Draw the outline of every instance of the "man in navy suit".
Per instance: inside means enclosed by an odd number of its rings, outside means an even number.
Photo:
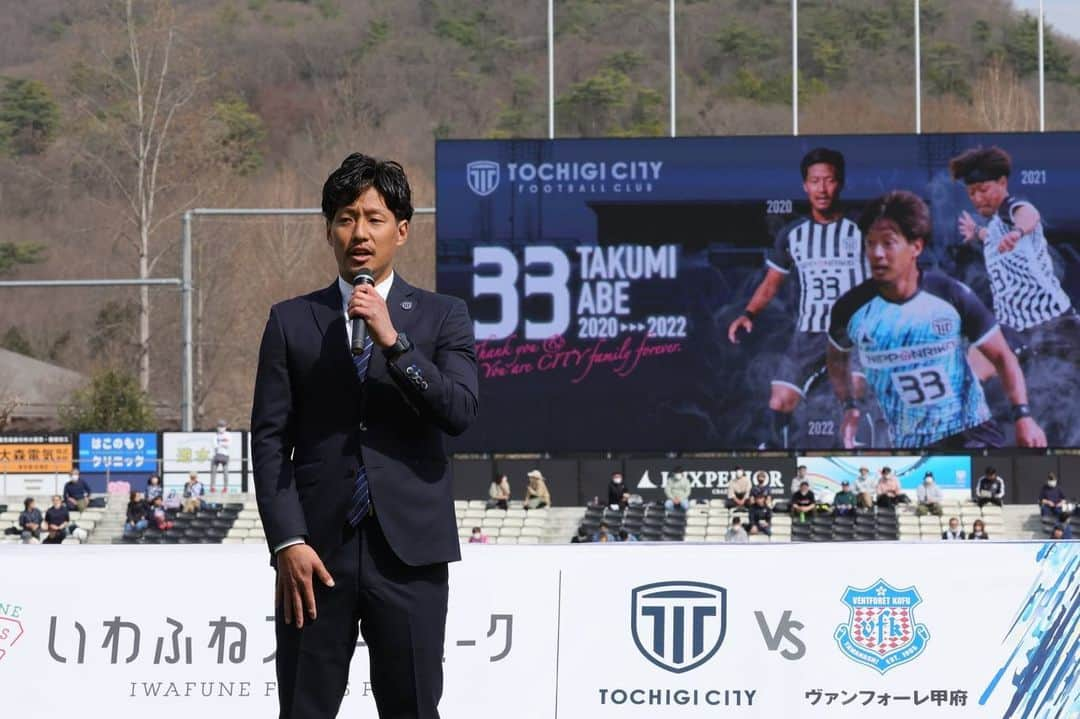
[[[256,496],[276,571],[277,676],[281,718],[335,717],[343,697],[359,628],[369,651],[372,690],[381,719],[437,719],[442,686],[442,664],[448,592],[448,562],[461,559],[443,434],[459,435],[474,421],[478,410],[477,371],[472,324],[463,301],[410,286],[392,267],[396,250],[406,242],[413,209],[408,181],[400,164],[353,153],[327,178],[321,207],[327,223],[326,238],[337,260],[338,278],[327,288],[272,306],[260,348],[251,424]],[[365,322],[368,342],[351,354],[352,331],[347,317]],[[374,286],[352,283],[362,268],[373,273]]]

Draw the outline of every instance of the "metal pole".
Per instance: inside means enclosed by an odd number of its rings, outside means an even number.
[[[1045,132],[1045,68],[1044,45],[1044,1],[1040,0],[1039,6],[1038,33],[1039,93],[1039,132]]]
[[[94,280],[90,279],[80,280],[10,280],[0,281],[0,288],[8,287],[12,288],[21,287],[99,287],[122,286],[180,286],[182,281],[178,278],[149,278],[145,279],[104,279]]]
[[[914,62],[915,70],[915,130],[916,134],[921,134],[922,129],[921,104],[921,31],[920,0],[914,0],[915,53]]]
[[[193,312],[192,259],[192,211],[186,211],[182,217],[182,283],[181,287],[182,297],[182,375],[181,418],[183,431],[188,432],[193,431],[194,427],[193,397],[194,393],[193,372]]]
[[[555,108],[554,73],[554,0],[548,0],[547,36],[548,46],[548,135],[549,139],[554,139],[555,135],[555,120],[554,116]]]
[[[798,15],[797,10],[798,4],[798,0],[792,0],[792,102],[793,106],[792,129],[793,135],[797,136],[799,132],[798,77]]]
[[[676,49],[675,24],[675,0],[669,0],[669,36],[670,60],[670,137],[676,137]]]

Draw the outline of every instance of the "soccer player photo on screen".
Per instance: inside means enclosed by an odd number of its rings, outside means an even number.
[[[967,286],[937,271],[920,269],[917,262],[931,236],[931,221],[928,206],[916,194],[897,190],[868,203],[860,220],[872,277],[839,298],[830,316],[828,370],[835,392],[845,408],[842,430],[845,447],[852,447],[860,412],[854,401],[854,384],[850,360],[855,351],[889,423],[894,448],[958,449],[1001,446],[1005,440],[989,409],[982,387],[967,360],[968,346],[974,346],[993,365],[1009,397],[1018,446],[1046,447],[1046,437],[1030,411],[1023,373],[994,316]]]
[[[806,154],[800,164],[804,190],[810,202],[810,214],[793,221],[780,230],[766,260],[767,270],[742,314],[731,323],[728,330],[728,341],[738,344],[741,333],[753,332],[754,319],[772,300],[789,274],[796,272],[799,283],[799,305],[795,333],[772,380],[769,399],[770,433],[757,444],[759,449],[792,447],[792,417],[801,400],[805,398],[812,380],[825,364],[826,336],[834,303],[844,293],[863,282],[867,275],[861,232],[856,223],[844,216],[839,203],[845,177],[845,158],[839,151],[817,147]],[[865,380],[857,375],[853,398],[861,399],[865,390]]]
[[[1010,346],[1020,359],[1028,381],[1032,404],[1041,413],[1055,407],[1062,394],[1070,391],[1080,379],[1077,363],[1080,353],[1080,317],[1055,272],[1040,213],[1033,203],[1010,194],[1008,185],[1012,167],[1011,155],[999,147],[973,148],[952,159],[949,166],[953,178],[964,183],[976,215],[964,210],[957,221],[961,238],[981,251],[993,300],[993,309]],[[1051,445],[1070,446],[1080,440],[1075,418],[1062,416],[1046,424]]]

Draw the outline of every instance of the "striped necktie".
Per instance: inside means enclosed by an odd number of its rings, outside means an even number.
[[[369,484],[365,466],[361,462],[354,483],[354,489],[346,516],[349,524],[355,527],[370,513],[371,505]],[[370,336],[367,336],[362,354],[352,356],[358,380],[362,383],[365,381],[372,353],[373,342]]]

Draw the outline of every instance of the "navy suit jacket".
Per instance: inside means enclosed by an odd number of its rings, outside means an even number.
[[[442,434],[460,435],[476,417],[478,408],[478,380],[472,323],[462,300],[414,288],[396,274],[386,300],[392,324],[415,345],[390,363],[377,346],[373,351],[366,382],[358,381],[349,349],[341,296],[336,279],[328,288],[273,305],[261,342],[251,422],[254,481],[258,505],[270,550],[291,537],[303,537],[324,558],[343,543],[347,529],[346,517],[359,461],[365,465],[375,515],[393,551],[407,564],[417,566],[461,559],[449,472]]]

